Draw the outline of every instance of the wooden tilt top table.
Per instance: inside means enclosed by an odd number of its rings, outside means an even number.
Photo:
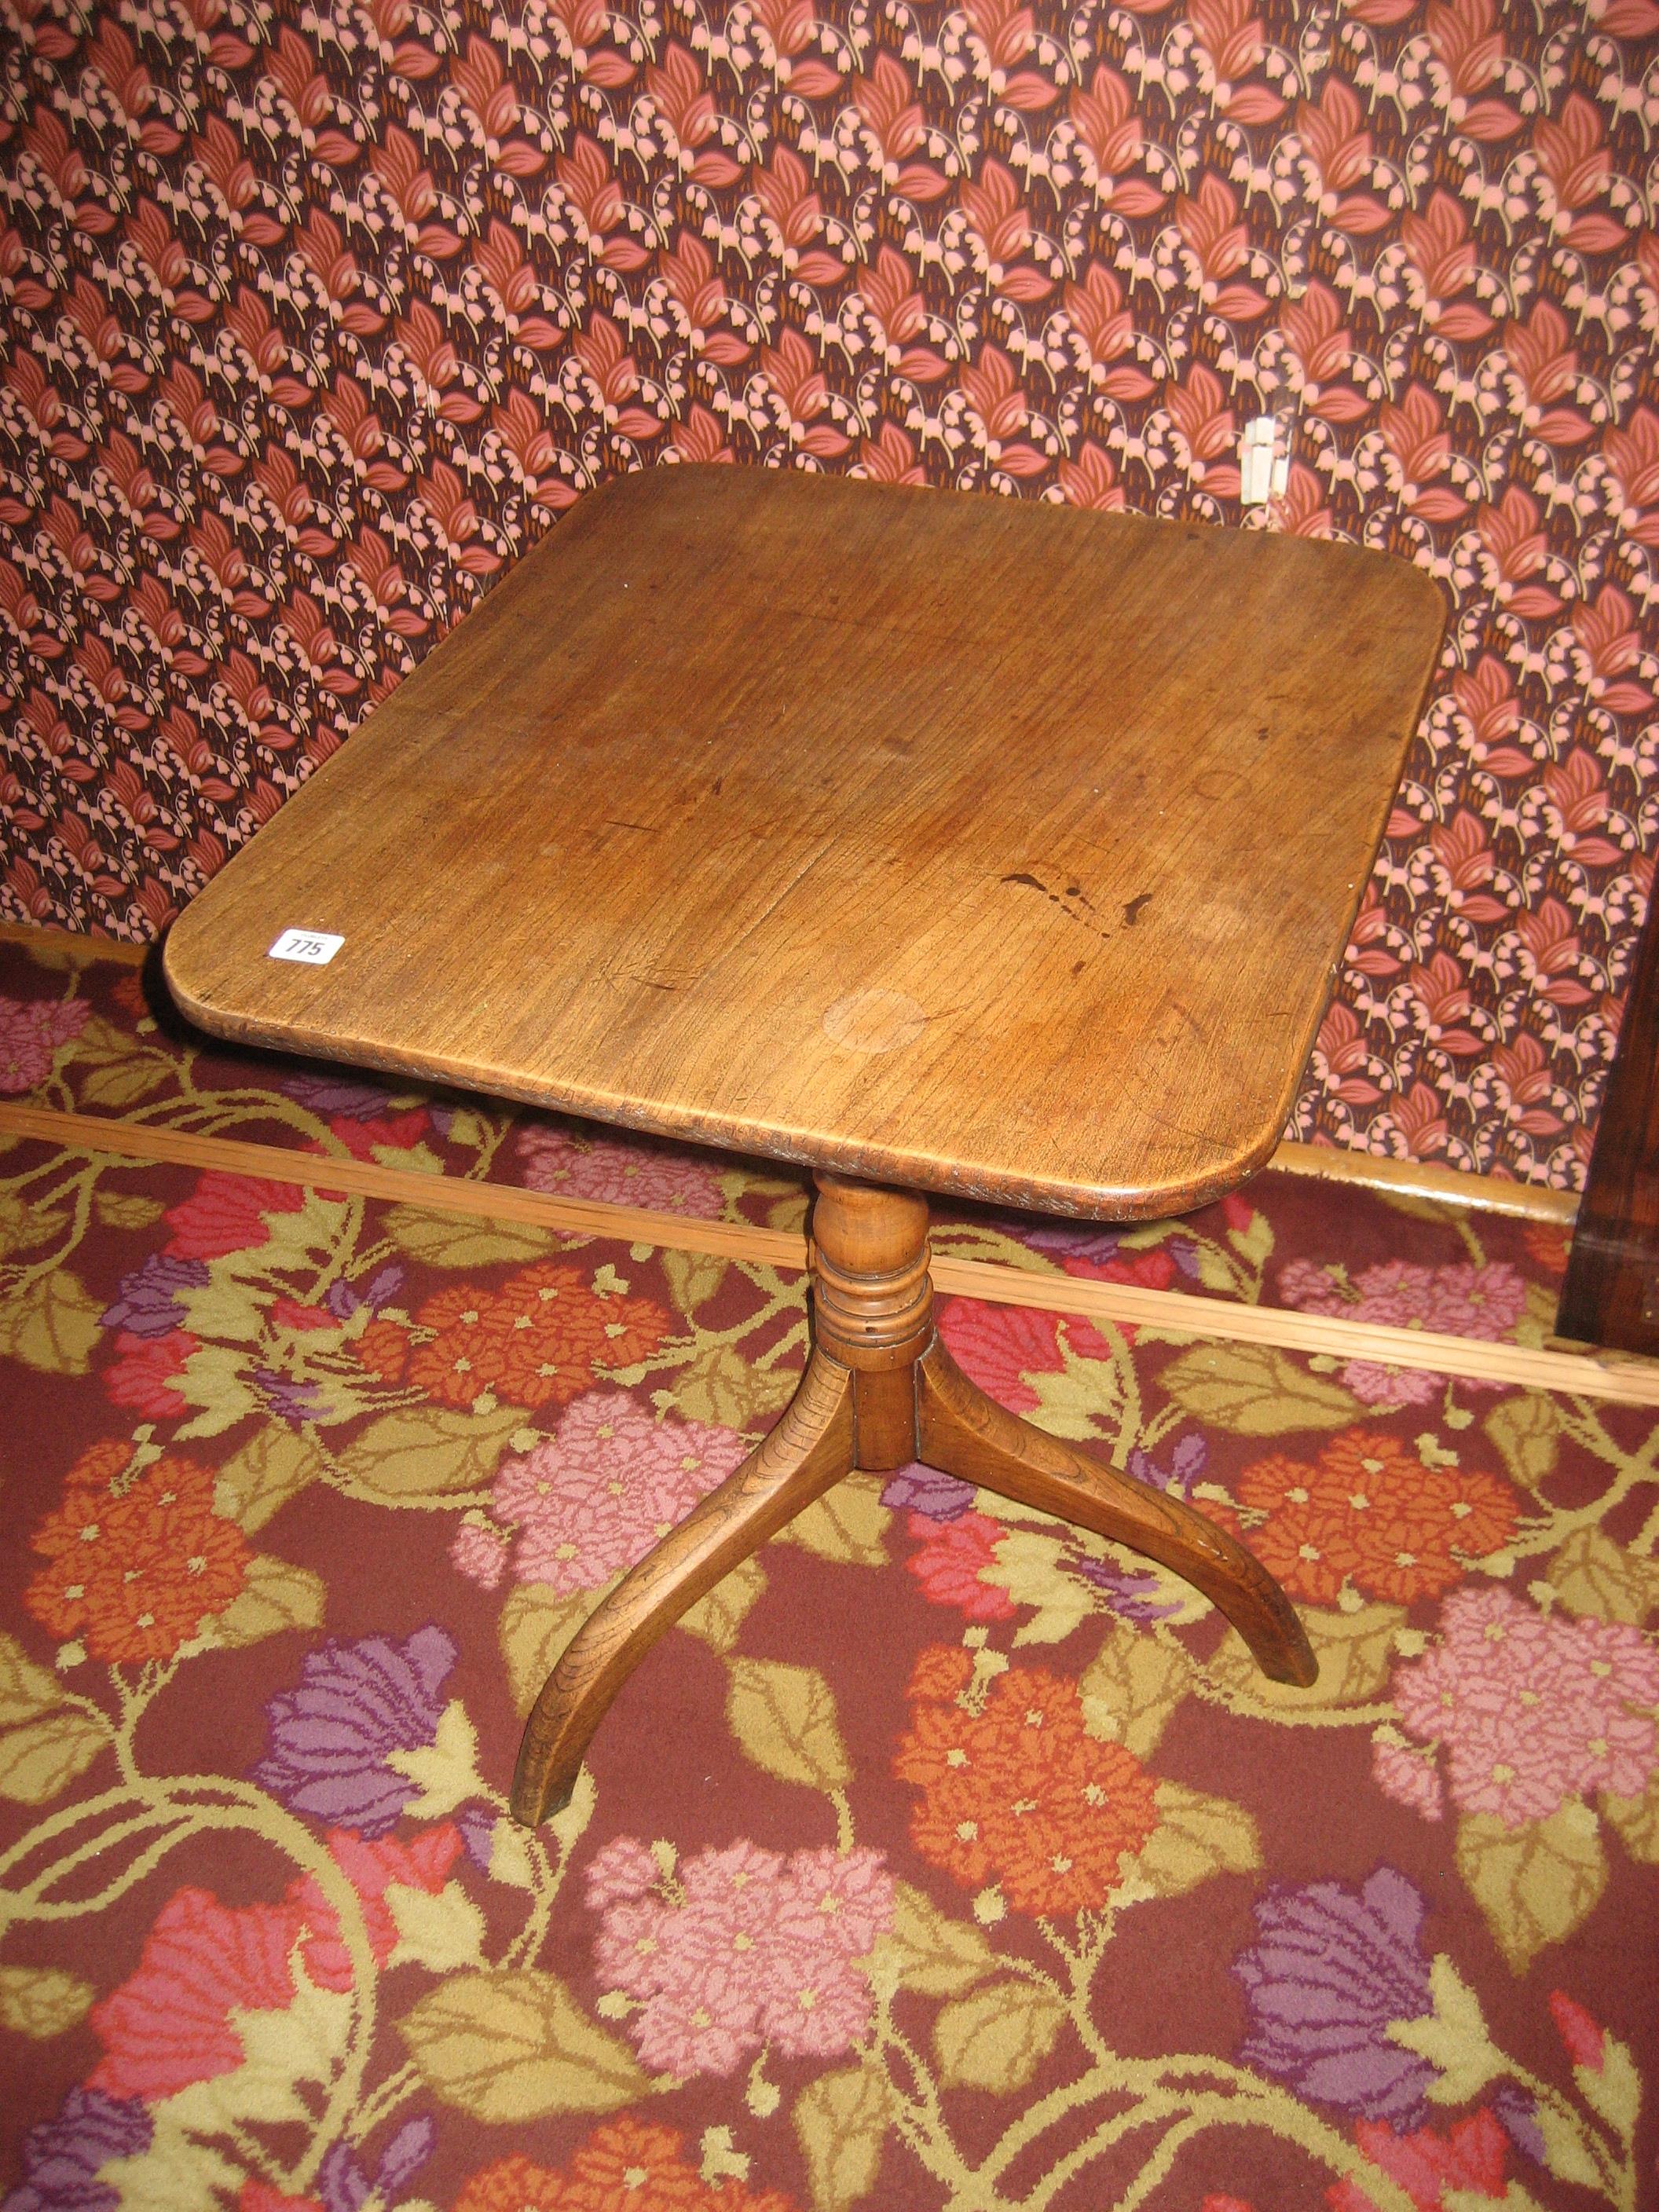
[[[1310,1683],[1316,1666],[1295,1612],[1259,1563],[1200,1514],[1007,1413],[960,1374],[933,1329],[925,1192],[1109,1220],[1171,1215],[1216,1196],[1264,1164],[1278,1142],[1367,878],[1441,640],[1444,602],[1431,579],[1353,546],[782,472],[672,465],[625,477],[592,494],[510,573],[188,908],[167,938],[164,969],[182,1008],[209,1031],[810,1165],[818,1182],[811,1243],[814,1346],[799,1390],[770,1435],[600,1603],[554,1666],[526,1728],[512,1803],[527,1824],[566,1802],[592,1731],[623,1680],[669,1623],[849,1470],[886,1471],[916,1459],[1158,1559],[1212,1599],[1275,1680]]]

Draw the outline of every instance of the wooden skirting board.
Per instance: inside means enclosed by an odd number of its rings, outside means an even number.
[[[1620,1354],[1535,1349],[1042,1273],[940,1255],[933,1261],[933,1281],[940,1292],[1132,1325],[1165,1335],[1256,1344],[1346,1360],[1367,1360],[1482,1382],[1659,1407],[1659,1363]],[[605,1203],[569,1199],[509,1186],[395,1169],[350,1159],[326,1159],[277,1147],[18,1104],[0,1103],[0,1134],[47,1142],[67,1150],[216,1170],[399,1202],[425,1208],[744,1261],[787,1271],[805,1271],[805,1241],[797,1234]]]

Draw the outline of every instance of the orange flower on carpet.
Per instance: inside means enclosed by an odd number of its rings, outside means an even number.
[[[1086,1734],[1076,1682],[1038,1668],[1003,1674],[977,1715],[957,1703],[917,1702],[912,1730],[899,1745],[894,1771],[925,1792],[912,1816],[910,1833],[919,1851],[968,1887],[994,1881],[1016,1908],[1036,1914],[1073,1913],[1103,1904],[1117,1880],[1122,1859],[1140,1850],[1158,1823],[1153,1779],[1127,1750]],[[932,1655],[924,1653],[916,1673],[924,1680],[950,1678],[943,1664],[922,1671]]]
[[[532,1407],[567,1404],[592,1385],[595,1367],[623,1368],[647,1357],[670,1332],[670,1317],[650,1299],[622,1293],[602,1296],[580,1267],[544,1262],[515,1273],[490,1303],[488,1323],[502,1370],[501,1394],[513,1402]]]
[[[392,1322],[378,1319],[369,1322],[354,1346],[356,1358],[367,1372],[386,1382],[402,1382],[410,1362],[410,1340],[404,1329]]]
[[[484,1391],[495,1388],[501,1377],[501,1359],[495,1331],[490,1323],[491,1294],[460,1285],[434,1293],[420,1309],[417,1318],[422,1326],[434,1331],[431,1340],[415,1348],[407,1363],[409,1379],[440,1403],[455,1408],[471,1407]]]
[[[1520,1499],[1506,1480],[1480,1470],[1426,1465],[1414,1450],[1384,1432],[1355,1429],[1333,1438],[1311,1466],[1278,1454],[1246,1469],[1237,1485],[1238,1526],[1254,1553],[1293,1596],[1325,1605],[1335,1601],[1346,1583],[1368,1595],[1403,1602],[1442,1593],[1462,1578],[1467,1562],[1499,1550],[1510,1540],[1520,1515]]]
[[[601,1294],[578,1266],[549,1262],[519,1270],[497,1291],[458,1286],[438,1292],[422,1305],[416,1320],[435,1334],[408,1358],[408,1378],[441,1403],[457,1407],[470,1406],[488,1389],[512,1404],[535,1409],[567,1405],[592,1385],[597,1368],[624,1368],[648,1356],[671,1331],[671,1316],[652,1300],[623,1293]],[[390,1354],[390,1346],[378,1338],[370,1351],[358,1351],[365,1364]]]
[[[684,2137],[678,2130],[623,2116],[604,2124],[571,2156],[564,2172],[536,2164],[519,2153],[501,2158],[471,2175],[455,2201],[453,2212],[794,2212],[790,2201],[773,2190],[757,2193],[733,2180],[709,2185],[683,2157]]]
[[[32,1547],[48,1561],[25,1593],[25,1603],[38,1622],[59,1638],[80,1638],[91,1657],[114,1664],[169,1659],[209,1616],[222,1609],[241,1590],[251,1552],[240,1529],[213,1510],[214,1475],[185,1458],[170,1454],[135,1469],[131,1446],[106,1443],[93,1447],[70,1473],[62,1504],[39,1525]]]

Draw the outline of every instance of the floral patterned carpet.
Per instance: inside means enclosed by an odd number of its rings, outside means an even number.
[[[0,1131],[0,1475],[11,1542],[0,1563],[0,2178],[7,2212],[1289,2212],[1650,2206],[1659,2200],[1659,1432],[1643,1410],[950,1300],[941,1324],[958,1362],[1001,1400],[1234,1526],[1297,1596],[1322,1669],[1310,1692],[1268,1685],[1200,1599],[1150,1564],[919,1468],[844,1484],[694,1609],[623,1689],[569,1811],[532,1836],[503,1817],[520,1716],[552,1655],[624,1566],[733,1466],[787,1399],[805,1349],[801,1281],[760,1267],[185,1166],[91,1155]],[[0,1092],[30,1103],[762,1224],[800,1218],[796,1178],[187,1042],[148,1006],[132,968],[46,937],[0,946]],[[1270,1176],[1204,1213],[1128,1234],[964,1215],[941,1243],[1023,1264],[1536,1342],[1547,1332],[1562,1253],[1557,1231]]]

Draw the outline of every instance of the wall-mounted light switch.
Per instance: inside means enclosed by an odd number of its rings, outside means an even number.
[[[1273,416],[1261,416],[1247,421],[1241,436],[1240,452],[1241,501],[1245,506],[1264,505],[1284,486],[1277,452],[1277,422]],[[1288,453],[1284,458],[1284,476],[1288,476]]]

